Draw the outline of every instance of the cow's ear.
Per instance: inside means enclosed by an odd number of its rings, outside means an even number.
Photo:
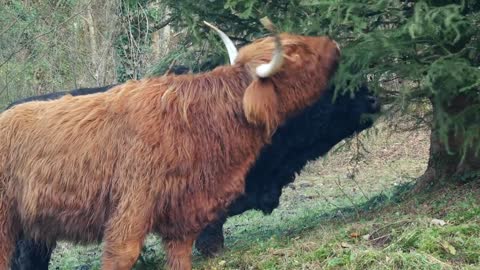
[[[255,79],[248,87],[245,92],[243,99],[243,107],[246,118],[248,122],[255,125],[262,126],[266,129],[267,134],[270,135],[274,132],[278,125],[279,118],[278,109],[278,97],[275,91],[274,85],[270,79]]]

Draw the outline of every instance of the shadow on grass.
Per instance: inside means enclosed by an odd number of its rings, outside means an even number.
[[[291,240],[302,235],[308,234],[311,231],[329,222],[348,222],[362,217],[362,213],[371,213],[376,211],[380,211],[386,207],[398,204],[402,202],[413,187],[413,183],[406,183],[395,187],[389,191],[375,196],[366,201],[360,202],[355,206],[338,208],[325,211],[324,204],[323,207],[315,205],[296,210],[294,213],[283,213],[280,211],[269,216],[265,216],[259,212],[253,211],[247,212],[240,216],[230,218],[226,225],[225,231],[226,237],[226,249],[234,251],[249,250],[255,246],[260,246],[260,250],[263,242],[273,238],[278,239],[287,244]],[[195,253],[194,261],[199,262],[203,262],[207,260]]]

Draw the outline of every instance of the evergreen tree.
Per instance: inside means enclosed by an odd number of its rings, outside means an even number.
[[[389,106],[386,115],[390,116],[402,112],[417,120],[415,124],[426,124],[432,129],[430,155],[427,172],[418,180],[417,190],[421,190],[432,184],[463,181],[477,178],[477,172],[480,168],[480,68],[480,1],[472,0],[455,1],[451,0],[410,1],[392,0],[281,0],[273,1],[251,0],[203,1],[186,1],[166,0],[165,3],[177,19],[173,22],[176,27],[188,29],[189,45],[174,55],[177,60],[200,59],[194,69],[201,70],[201,63],[213,59],[218,62],[208,66],[228,62],[219,55],[226,55],[218,38],[202,25],[203,20],[210,21],[220,27],[240,46],[252,39],[266,34],[259,24],[259,18],[268,15],[280,30],[310,35],[330,35],[342,44],[342,62],[334,80],[339,89],[353,91],[368,78],[370,87],[376,91]],[[217,54],[198,54],[207,39],[216,43]],[[400,82],[399,90],[387,87],[390,81]],[[159,65],[165,67],[171,59]]]

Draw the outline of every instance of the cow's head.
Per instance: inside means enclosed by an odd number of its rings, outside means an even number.
[[[379,98],[372,94],[368,88],[364,85],[359,88],[352,97],[349,93],[340,94],[334,99],[334,92],[333,88],[329,89],[322,98],[327,101],[330,100],[330,103],[326,102],[323,105],[324,110],[331,112],[330,118],[322,114],[322,119],[329,122],[329,129],[328,136],[334,141],[331,143],[337,143],[344,138],[349,137],[355,133],[358,133],[372,126],[373,122],[380,110],[380,103]]]
[[[326,88],[329,80],[335,71],[339,59],[340,51],[337,43],[325,36],[317,37],[312,37],[290,34],[276,34],[272,25],[264,21],[264,25],[273,32],[275,36],[259,39],[240,49],[237,54],[235,47],[228,37],[219,30],[214,28],[219,33],[226,44],[233,65],[246,69],[251,75],[253,79],[243,95],[243,107],[246,118],[250,123],[263,126],[270,132],[274,131],[283,120],[295,113],[314,103]]]

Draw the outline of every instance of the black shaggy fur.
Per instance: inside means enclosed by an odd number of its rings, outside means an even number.
[[[278,206],[283,187],[294,181],[296,173],[300,172],[307,162],[326,154],[334,145],[346,138],[371,126],[373,121],[361,118],[366,114],[376,114],[379,110],[378,100],[369,94],[367,88],[363,87],[356,93],[354,99],[346,95],[341,95],[332,103],[335,90],[331,88],[323,98],[279,128],[272,138],[272,144],[264,148],[261,155],[247,176],[246,185],[246,193],[232,204],[224,215],[205,229],[196,241],[196,247],[203,255],[210,256],[217,254],[223,247],[224,238],[223,233],[223,225],[228,217],[240,214],[251,209],[257,209],[268,215]],[[54,245],[49,245],[40,242],[36,243],[30,240],[22,240],[17,243],[17,247],[12,262],[12,270],[46,270]],[[12,103],[9,108],[14,105],[35,100],[48,100],[58,98],[66,94],[77,95],[83,95],[106,91],[115,85],[105,87],[80,89],[28,98]],[[178,73],[184,73],[181,69],[173,72]]]
[[[356,94],[355,99],[347,95],[341,95],[332,103],[334,92],[333,88],[319,101],[296,117],[290,120],[276,131],[272,139],[272,144],[264,148],[259,158],[248,174],[246,184],[246,194],[235,201],[229,208],[229,215],[236,215],[250,209],[256,209],[268,214],[278,207],[282,188],[295,180],[295,173],[299,173],[308,162],[326,154],[331,148],[344,139],[372,126],[372,120],[364,117],[369,114],[379,113],[379,103],[377,99],[370,95],[367,88],[363,87]]]

